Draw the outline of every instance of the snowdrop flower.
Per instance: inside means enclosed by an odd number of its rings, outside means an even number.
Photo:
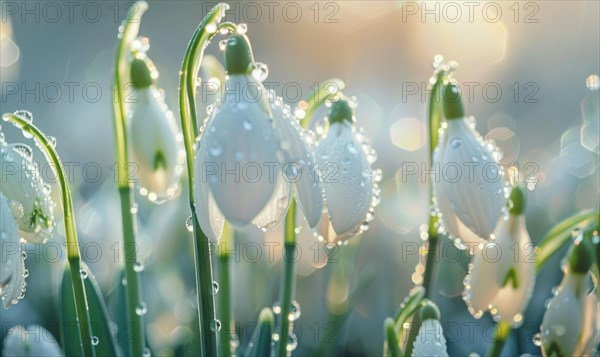
[[[59,357],[63,355],[58,343],[51,333],[39,325],[31,325],[26,328],[20,325],[10,328],[3,342],[2,355],[8,357]]]
[[[282,98],[277,98],[270,91],[269,100],[274,121],[275,134],[279,141],[280,150],[283,157],[281,164],[281,177],[275,195],[263,210],[252,222],[263,229],[271,229],[277,226],[285,216],[291,200],[292,187],[294,189],[295,197],[310,227],[314,228],[320,220],[323,205],[322,190],[317,166],[313,151],[314,133],[301,127],[297,119],[291,115],[291,109],[283,103]]]
[[[171,112],[164,102],[162,94],[155,85],[155,80],[159,75],[149,58],[135,58],[131,65],[131,78],[133,86],[136,90],[137,99],[128,122],[129,144],[132,159],[136,164],[136,177],[139,181],[141,195],[147,195],[149,200],[155,203],[162,203],[176,196],[180,191],[179,181],[183,168],[183,162],[185,158],[180,137],[180,131]]]
[[[541,325],[542,352],[544,356],[594,356],[594,352],[597,345],[599,336],[598,315],[598,295],[592,291],[589,271],[593,260],[591,249],[580,237],[574,244],[564,276],[549,303]]]
[[[0,294],[5,309],[7,309],[12,305],[16,304],[23,296],[26,286],[25,280],[26,272],[20,246],[20,239],[17,224],[12,214],[9,202],[4,195],[0,192],[0,268]]]
[[[490,310],[496,321],[507,322],[510,326],[517,327],[523,322],[523,314],[532,295],[535,281],[535,262],[533,258],[534,248],[526,228],[524,213],[525,207],[525,193],[522,187],[513,187],[510,197],[510,208],[508,218],[502,217],[491,236],[492,240],[479,249],[475,250],[474,262],[471,266],[469,274],[465,280],[465,290],[463,296],[469,307],[469,311],[478,319],[486,309]]]
[[[420,309],[420,319],[422,322],[417,336],[415,340],[412,355],[414,357],[444,357],[448,356],[447,352],[446,341],[444,336],[442,327],[439,321],[440,316],[439,309],[431,302],[426,301]]]
[[[502,171],[494,159],[492,144],[485,144],[470,122],[465,116],[458,86],[450,82],[445,88],[443,97],[444,103],[444,113],[448,125],[440,136],[438,146],[434,154],[434,169],[436,173],[434,180],[435,198],[444,228],[454,237],[459,238],[464,243],[477,245],[484,242],[493,231],[501,214],[506,201]]]
[[[315,154],[320,171],[325,201],[324,210],[318,228],[319,233],[324,240],[340,243],[345,240],[368,229],[368,222],[373,219],[374,209],[379,200],[378,195],[377,178],[371,167],[375,157],[366,143],[355,131],[354,124],[354,110],[348,101],[340,99],[332,104],[328,117],[329,129],[325,137],[319,141]]]
[[[2,182],[0,190],[5,197],[10,201],[10,207],[17,222],[21,237],[25,240],[32,243],[42,243],[46,241],[53,235],[54,225],[54,218],[53,213],[54,205],[50,196],[50,186],[44,183],[37,168],[33,165],[31,148],[23,144],[8,144],[0,137],[0,163]]]
[[[283,155],[280,150],[279,141],[272,123],[271,111],[267,99],[266,91],[259,79],[252,75],[254,61],[251,48],[247,37],[241,34],[234,34],[228,39],[225,50],[225,65],[228,76],[225,84],[224,95],[220,103],[212,111],[207,119],[197,144],[195,161],[194,176],[196,211],[200,225],[205,234],[214,242],[220,239],[224,218],[234,226],[240,227],[248,225],[255,220],[272,199],[284,197],[278,204],[286,209],[289,201],[285,196],[290,192],[277,169]],[[261,217],[259,223],[265,224],[269,220]]]

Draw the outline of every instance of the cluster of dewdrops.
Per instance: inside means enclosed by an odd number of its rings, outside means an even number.
[[[288,317],[288,322],[292,323],[297,320],[298,320],[301,314],[301,307],[297,301],[293,300],[290,307]],[[286,345],[286,349],[290,352],[296,349],[298,345],[298,340],[292,329],[290,329],[287,340]],[[273,304],[272,309],[273,312],[278,318],[282,311],[279,301]],[[280,335],[276,332],[272,334],[272,344],[274,345],[280,341]],[[253,345],[252,341],[250,344]]]

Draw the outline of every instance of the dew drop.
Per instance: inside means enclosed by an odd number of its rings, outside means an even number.
[[[248,131],[250,131],[254,128],[253,127],[252,123],[248,120],[244,120],[243,123],[243,128]]]
[[[256,62],[252,71],[252,75],[256,80],[261,82],[265,80],[268,76],[269,72],[267,65],[263,63],[257,62]]]
[[[586,86],[589,90],[594,91],[600,89],[600,77],[597,75],[591,75],[586,78]]]
[[[140,273],[138,272],[142,272],[144,270],[144,266],[142,262],[138,261],[136,261],[133,266],[134,271]]]
[[[193,218],[191,215],[186,221],[186,227],[189,232],[193,232]]]
[[[290,311],[288,317],[290,322],[296,321],[301,315],[301,309],[300,305],[297,301],[293,300],[291,306]]]
[[[211,321],[210,326],[211,330],[215,332],[217,332],[221,330],[221,322],[217,319],[215,319]]]
[[[533,336],[533,340],[532,341],[534,345],[539,347],[543,344],[542,343],[541,333],[537,333]]]
[[[214,157],[217,157],[221,155],[223,151],[223,149],[221,145],[217,142],[213,142],[209,147],[209,154]]]
[[[57,147],[56,146],[56,138],[52,136],[48,136],[47,139],[49,145],[53,148]]]
[[[144,347],[143,352],[143,357],[149,357],[151,356],[151,352],[149,348],[148,347]]]
[[[23,277],[26,278],[29,276],[29,272],[26,268],[23,273]]]
[[[214,22],[210,22],[212,23],[207,24],[205,28],[208,33],[215,33],[217,30],[217,24]]]
[[[462,143],[462,140],[457,138],[452,138],[450,142],[450,146],[455,149],[460,147]]]
[[[213,281],[212,284],[211,289],[213,290],[211,290],[213,295],[217,294],[219,290],[219,284],[215,281]]]
[[[227,42],[229,42],[225,39],[219,42],[219,48],[222,52],[223,51],[225,50],[227,46]]]
[[[15,115],[19,117],[25,121],[30,124],[33,122],[33,117],[32,113],[26,110],[18,110],[14,112],[14,116]]]
[[[84,269],[80,269],[80,274],[82,279],[86,279],[88,276],[88,272]]]
[[[99,343],[99,338],[96,336],[92,336],[91,341],[92,345],[97,346]]]
[[[298,341],[296,336],[292,333],[291,332],[288,336],[287,340],[286,349],[289,352],[293,351],[297,348],[298,344]]]
[[[144,316],[147,312],[147,307],[145,303],[144,302],[140,302],[140,304],[136,307],[135,311],[136,315],[140,316]]]
[[[246,33],[248,29],[247,24],[243,23],[241,23],[237,25],[237,33],[241,34],[245,34]]]

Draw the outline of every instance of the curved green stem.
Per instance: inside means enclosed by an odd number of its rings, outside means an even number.
[[[321,82],[313,93],[306,101],[305,115],[300,122],[301,127],[307,128],[316,110],[327,101],[339,95],[345,87],[345,83],[341,80],[336,78],[332,78],[323,82]]]
[[[284,254],[282,259],[284,268],[283,282],[281,292],[280,331],[279,335],[278,356],[283,357],[288,355],[287,342],[290,329],[292,324],[289,319],[290,310],[295,294],[295,271],[296,249],[295,226],[296,228],[296,207],[295,200],[292,200],[285,219]]]
[[[136,313],[136,309],[141,305],[141,290],[139,274],[134,268],[138,262],[136,236],[136,219],[130,208],[135,204],[133,186],[129,178],[128,168],[129,164],[127,147],[126,116],[127,111],[125,97],[125,92],[129,76],[129,72],[131,44],[137,37],[140,25],[141,17],[148,8],[148,4],[144,1],[139,1],[134,4],[121,26],[116,53],[116,66],[114,74],[114,78],[116,97],[113,101],[113,111],[116,157],[116,165],[117,181],[120,198],[123,236],[123,243],[126,285],[127,326],[126,326],[130,352],[130,356],[140,356],[144,354],[145,344],[145,338],[143,320],[142,316]]]
[[[216,319],[214,300],[212,292],[212,284],[213,280],[211,254],[209,240],[202,231],[199,225],[195,208],[193,175],[194,163],[194,141],[198,133],[198,125],[195,100],[197,81],[197,75],[201,65],[204,51],[213,37],[224,28],[232,32],[236,30],[236,25],[229,23],[220,24],[228,5],[221,3],[213,7],[196,29],[188,45],[184,58],[180,75],[179,96],[179,108],[185,149],[188,174],[189,200],[194,224],[193,226],[195,257],[196,279],[198,302],[199,326],[201,333],[202,354],[209,357],[217,356],[218,347],[217,338],[217,329],[210,327]]]
[[[436,81],[433,85],[429,102],[429,111],[428,115],[429,127],[429,158],[430,168],[434,163],[433,156],[438,143],[439,135],[443,113],[442,103],[439,99],[443,89],[445,77],[448,73],[440,69],[436,76]],[[431,281],[435,267],[435,256],[439,237],[438,232],[438,216],[430,214],[428,224],[428,242],[425,269],[423,276],[423,287],[425,287],[425,297],[430,296]],[[430,208],[434,208],[433,183],[430,178],[429,183]]]
[[[220,343],[220,356],[227,357],[232,357],[232,347],[231,349],[232,336],[235,332],[232,322],[233,310],[231,285],[230,262],[230,253],[234,247],[235,232],[229,223],[225,222],[221,243],[221,249],[219,249],[219,290],[218,295],[219,299],[218,312],[218,316],[222,324],[222,332],[219,337]]]
[[[83,278],[81,271],[81,261],[76,228],[73,210],[71,194],[61,161],[53,147],[49,143],[47,138],[36,126],[16,115],[7,113],[3,115],[3,119],[12,123],[23,131],[28,133],[33,136],[38,143],[40,148],[45,154],[48,160],[52,162],[60,186],[66,236],[68,262],[71,269],[71,275],[76,312],[79,320],[79,330],[81,337],[83,352],[85,356],[94,356],[95,352],[92,342],[92,332],[88,307]]]

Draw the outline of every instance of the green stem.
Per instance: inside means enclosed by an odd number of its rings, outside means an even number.
[[[294,200],[292,200],[285,219],[284,255],[283,256],[283,269],[284,273],[281,294],[280,331],[279,335],[278,356],[283,357],[288,355],[287,344],[288,337],[291,326],[289,318],[290,310],[294,298],[295,284],[295,274],[296,244],[295,233],[296,221],[295,217],[296,205]]]
[[[142,314],[137,314],[136,310],[142,305],[141,296],[141,286],[139,274],[134,267],[139,264],[136,237],[136,218],[131,208],[135,203],[132,183],[129,179],[128,169],[129,165],[127,145],[126,118],[127,111],[125,97],[125,91],[129,81],[129,70],[131,45],[138,34],[142,15],[148,8],[148,4],[144,1],[137,1],[131,9],[120,28],[120,40],[117,45],[116,56],[116,66],[114,74],[116,97],[113,101],[113,111],[117,173],[117,181],[121,204],[121,211],[123,238],[123,247],[126,284],[125,289],[127,312],[127,332],[130,354],[132,356],[143,356],[145,347],[145,338]]]
[[[230,267],[230,256],[229,252],[233,249],[234,239],[234,232],[231,226],[227,223],[225,223],[222,236],[221,245],[222,248],[219,251],[219,276],[220,280],[218,296],[219,298],[218,310],[219,310],[218,316],[222,324],[222,332],[220,335],[220,355],[226,357],[232,357],[232,352],[231,348],[232,334],[236,332],[232,328],[233,305],[232,301]]]
[[[429,162],[431,168],[434,162],[433,155],[438,143],[439,135],[439,129],[441,125],[443,111],[439,93],[443,90],[443,82],[447,73],[441,70],[437,75],[435,84],[433,85],[429,103]],[[438,222],[438,216],[430,214],[428,224],[428,241],[426,261],[423,282],[422,286],[425,288],[425,297],[430,296],[431,281],[435,267],[435,257],[438,240],[438,232],[437,228]],[[430,208],[434,208],[433,183],[430,178],[429,183]]]
[[[507,339],[510,334],[510,325],[505,322],[499,322],[497,326],[496,334],[493,342],[487,354],[488,357],[499,357],[501,353]]]
[[[314,92],[306,101],[305,115],[300,124],[303,128],[307,128],[316,110],[327,101],[339,95],[345,87],[345,84],[341,79],[333,78],[320,83]]]
[[[194,165],[194,142],[198,133],[198,125],[195,100],[197,81],[197,75],[201,65],[204,52],[210,41],[222,29],[227,29],[231,32],[236,31],[236,25],[229,23],[220,23],[228,6],[223,3],[219,3],[211,9],[196,29],[188,45],[182,65],[179,89],[179,105],[188,174],[189,199],[193,222],[196,279],[198,302],[199,326],[201,335],[202,355],[208,357],[217,356],[218,347],[217,338],[217,330],[210,327],[216,320],[214,297],[212,293],[212,265],[209,241],[199,225],[195,208],[193,173]],[[207,31],[210,24],[211,29],[216,31]]]
[[[83,352],[85,356],[95,356],[95,351],[92,342],[92,333],[88,305],[81,268],[80,252],[73,210],[71,194],[61,161],[55,150],[49,143],[47,138],[37,127],[18,116],[8,113],[3,115],[3,119],[12,123],[23,131],[28,133],[34,137],[45,154],[48,160],[52,162],[60,186],[66,238],[68,260],[71,270],[71,275],[76,312],[79,322],[79,332],[81,337]]]

